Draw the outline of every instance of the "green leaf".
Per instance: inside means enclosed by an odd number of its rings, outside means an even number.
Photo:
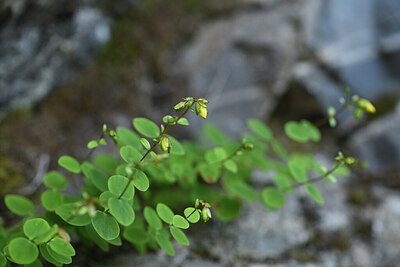
[[[285,149],[277,140],[273,139],[271,141],[272,148],[276,154],[280,157],[285,160],[288,158],[288,154]]]
[[[135,227],[130,227],[125,230],[123,234],[123,237],[130,242],[136,244],[144,244],[148,242],[149,238],[148,234],[142,229]]]
[[[99,235],[101,237],[106,240],[112,240],[118,237],[119,236],[120,230],[119,226],[116,220],[111,216],[105,213],[98,211],[96,211],[95,215],[92,219],[92,224],[95,230]]]
[[[162,220],[168,224],[172,224],[173,219],[174,215],[173,211],[166,205],[162,203],[158,203],[156,207],[156,210],[158,215]]]
[[[306,120],[302,120],[300,123],[301,127],[308,133],[308,138],[313,141],[315,142],[319,142],[321,139],[321,134],[318,128],[315,126],[310,122]]]
[[[5,267],[7,265],[7,261],[5,257],[4,257],[2,253],[0,253],[0,267]]]
[[[307,176],[307,172],[305,162],[300,159],[302,158],[295,156],[297,157],[290,157],[288,165],[290,173],[293,177],[295,179],[300,182],[305,182],[308,180]]]
[[[321,195],[315,186],[311,185],[312,184],[307,184],[306,186],[306,190],[310,197],[318,204],[322,205],[324,202],[324,201]]]
[[[233,160],[228,160],[224,162],[224,167],[228,170],[234,173],[237,173],[238,168],[236,164]]]
[[[29,264],[33,262],[38,258],[39,252],[37,246],[27,239],[23,237],[18,237],[11,240],[8,246],[8,250],[10,254],[12,261],[18,264]]]
[[[106,174],[99,170],[91,164],[87,162],[84,162],[81,167],[85,177],[89,178],[95,186],[95,187],[101,191],[106,191],[107,189],[107,184],[108,178]]]
[[[162,223],[153,208],[146,206],[144,209],[144,215],[145,219],[150,226],[158,230],[162,228]]]
[[[35,218],[33,219],[29,219],[24,223],[23,227],[23,231],[26,236],[31,240],[46,233],[50,228],[50,227],[46,220],[45,220],[41,218]]]
[[[189,125],[189,123],[187,119],[186,118],[182,118],[178,120],[177,123],[181,125]]]
[[[336,127],[337,123],[336,119],[332,117],[328,119],[329,124],[331,128],[332,128]]]
[[[267,141],[269,141],[272,137],[273,136],[272,132],[269,127],[260,121],[255,119],[249,119],[247,122],[248,127],[257,135]]]
[[[39,258],[37,259],[33,262],[32,263],[23,265],[25,267],[43,267],[43,265]],[[1,267],[1,263],[0,266]]]
[[[53,211],[62,204],[63,204],[62,199],[62,194],[61,194],[58,192],[48,190],[44,192],[43,192],[41,196],[41,201],[45,209],[49,211]]]
[[[107,145],[107,143],[105,139],[103,138],[101,138],[98,143],[101,145]]]
[[[129,145],[130,145],[136,148],[136,149],[140,149],[141,147],[140,138],[136,133],[129,129],[122,127],[117,127],[116,132],[117,132],[118,140],[118,144],[122,146]]]
[[[57,266],[62,266],[62,263],[57,261],[55,258],[50,255],[47,248],[47,244],[43,244],[39,246],[40,252],[40,253],[44,259],[50,263],[51,263]]]
[[[8,209],[14,213],[15,214],[22,216],[29,215],[34,210],[34,206],[32,202],[28,199],[24,197],[17,195],[11,194],[9,194],[5,196],[5,203]]]
[[[53,249],[52,251],[51,246],[50,248],[49,244],[46,244],[48,254],[56,261],[61,263],[64,264],[68,264],[72,263],[72,259],[71,256],[67,256],[56,253]]]
[[[225,183],[225,187],[230,191],[247,201],[251,202],[254,201],[257,197],[256,193],[252,187],[241,180],[227,180]]]
[[[321,135],[319,129],[309,122],[310,121],[303,120],[300,122],[291,121],[286,123],[284,128],[286,133],[288,137],[298,142],[303,143],[307,142],[310,140],[316,142],[320,141],[321,137]]]
[[[303,143],[308,141],[309,139],[309,137],[307,133],[304,129],[305,128],[301,127],[299,123],[294,121],[290,121],[286,123],[284,127],[285,132],[288,137],[298,142]]]
[[[241,209],[242,208],[241,203],[238,199],[227,196],[223,196],[219,198],[219,199],[215,204],[215,210],[217,215],[219,219],[226,222],[227,221],[231,221],[237,217],[240,213]]]
[[[145,190],[146,192],[149,187],[149,181],[146,174],[143,172],[139,170],[136,170],[132,181],[135,187],[139,190],[144,192]]]
[[[129,182],[129,178],[119,175],[114,175],[109,178],[108,183],[108,187],[110,192],[116,196],[119,197]],[[134,196],[135,190],[134,192],[134,187],[130,184],[124,194],[121,198],[127,200],[132,200]]]
[[[184,214],[187,220],[191,223],[197,223],[200,219],[200,213],[197,211],[195,211],[195,208],[191,207],[189,207],[184,210]]]
[[[120,153],[121,157],[124,161],[128,163],[131,162],[135,162],[135,163],[140,161],[142,157],[141,153],[138,150],[131,146],[125,146],[120,149]]]
[[[88,142],[87,147],[88,149],[92,149],[97,147],[98,146],[98,142],[96,140],[92,140]]]
[[[226,143],[227,139],[226,135],[218,128],[215,126],[209,123],[206,123],[204,127],[204,132],[207,137],[216,145],[223,145]]]
[[[170,232],[173,237],[175,240],[183,245],[189,246],[189,241],[183,231],[173,226],[170,227]]]
[[[42,234],[38,236],[33,240],[34,242],[35,243],[39,245],[43,243],[47,243],[52,237],[56,235],[58,231],[58,226],[56,225],[54,225],[47,230],[47,231]]]
[[[170,241],[169,237],[166,235],[161,233],[157,233],[156,238],[156,240],[159,245],[168,255],[173,256],[175,255],[175,252],[171,242]]]
[[[67,204],[63,204],[57,208],[55,209],[56,214],[60,216],[63,220],[72,225],[79,226],[83,226],[89,224],[91,220],[88,214],[86,213],[82,214],[78,211],[81,204],[79,203],[69,203]],[[85,211],[82,209],[81,207],[81,211]]]
[[[167,135],[171,144],[171,149],[170,153],[174,155],[184,155],[185,153],[184,147],[181,144],[178,140],[173,137],[169,135]]]
[[[268,207],[274,209],[282,207],[285,203],[285,196],[280,192],[274,188],[272,187],[268,187],[264,189],[262,193],[262,202]]]
[[[122,199],[117,199],[116,197],[112,197],[108,199],[108,207],[110,210],[111,215],[118,221],[121,225],[128,226],[132,224],[135,218],[135,214],[132,207],[127,201]]]
[[[46,187],[51,188],[57,190],[63,190],[67,188],[68,184],[67,180],[63,175],[56,171],[50,171],[52,172],[48,172],[44,177],[44,183]]]
[[[152,147],[151,146],[147,139],[143,138],[141,138],[140,141],[144,147],[144,148],[148,150]]]
[[[109,191],[104,191],[104,192],[100,194],[99,198],[102,202],[103,207],[106,209],[108,209],[108,199],[111,199],[109,198],[116,196]]]
[[[179,215],[174,215],[173,218],[173,225],[176,227],[184,229],[188,229],[189,227],[189,222],[183,217]]]
[[[115,173],[117,167],[119,163],[117,159],[114,157],[110,155],[106,154],[101,154],[94,157],[93,162],[96,166],[104,170],[109,173]]]
[[[160,130],[158,126],[153,122],[152,121],[145,118],[135,118],[133,121],[133,125],[136,130],[141,134],[147,137],[154,138],[158,137],[160,134]]]
[[[210,164],[208,164],[204,162],[200,162],[197,167],[197,169],[200,173],[201,177],[208,183],[215,183],[219,179],[220,169],[218,166]]]
[[[66,243],[63,239],[59,237],[56,237],[52,239],[48,244],[52,250],[58,254],[65,256],[69,256],[70,257],[75,255],[75,250],[70,243]]]
[[[274,181],[274,182],[280,191],[291,192],[292,192],[292,189],[290,177],[288,175],[281,173],[279,173],[275,176]]]
[[[58,161],[58,164],[62,167],[73,173],[80,173],[81,170],[79,162],[77,160],[70,156],[61,156]]]

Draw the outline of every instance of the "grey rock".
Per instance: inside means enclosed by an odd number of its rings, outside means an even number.
[[[94,55],[103,47],[110,37],[111,19],[95,6],[83,5],[71,11],[73,15],[65,21],[54,18],[52,24],[45,21],[57,15],[57,12],[68,12],[63,9],[67,2],[40,1],[33,3],[28,11],[26,7],[27,1],[6,1],[0,8],[4,13],[9,15],[0,27],[0,119],[11,109],[29,107],[44,98],[56,86],[69,80],[83,67],[89,64]],[[46,13],[41,17],[39,13]]]
[[[352,135],[349,144],[357,153],[361,160],[363,160],[367,162],[369,166],[369,171],[377,172],[398,167],[400,163],[400,141],[398,133],[400,132],[400,104],[398,104],[396,110],[393,114],[389,114],[370,123]]]
[[[177,71],[182,72],[188,77],[190,94],[207,97],[210,101],[209,108],[209,120],[218,125],[233,137],[237,137],[245,126],[245,120],[250,117],[267,118],[276,104],[274,98],[282,93],[289,79],[288,70],[298,54],[296,34],[294,26],[289,18],[293,15],[293,9],[283,5],[276,8],[242,13],[229,19],[220,20],[204,26],[195,39],[186,49]]]

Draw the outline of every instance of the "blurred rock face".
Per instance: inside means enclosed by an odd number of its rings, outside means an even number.
[[[138,46],[138,54],[145,56],[123,70],[126,83],[116,84],[114,80],[102,88],[122,94],[118,87],[130,86],[127,90],[139,89],[135,97],[137,106],[147,115],[153,108],[152,104],[164,102],[163,96],[176,89],[176,77],[184,79],[185,94],[205,97],[210,100],[208,120],[214,122],[235,138],[245,129],[245,119],[249,117],[268,119],[278,105],[281,97],[294,81],[315,97],[322,111],[329,105],[338,106],[337,100],[346,84],[356,92],[375,101],[388,94],[392,98],[399,94],[400,28],[398,0],[244,0],[236,2],[241,7],[200,22],[195,19],[178,19],[166,28],[172,31],[182,24],[195,25],[183,49],[167,33],[161,45],[158,41],[165,24],[159,21],[157,27],[139,25],[135,30],[137,39],[149,38]],[[335,187],[320,186],[328,204],[317,208],[305,200],[306,196],[300,189],[283,210],[272,213],[258,205],[248,205],[239,220],[228,225],[215,222],[215,227],[200,230],[194,234],[196,240],[190,248],[180,248],[180,254],[172,260],[161,252],[140,257],[135,254],[117,260],[121,266],[136,264],[143,266],[234,266],[258,266],[267,262],[291,266],[353,266],[396,266],[398,262],[399,233],[397,224],[399,213],[400,199],[388,185],[372,185],[364,181],[351,188],[344,180]],[[26,106],[41,100],[58,85],[73,78],[77,72],[93,62],[94,55],[103,48],[109,39],[113,19],[94,1],[17,1],[7,0],[0,4],[0,113],[15,107]],[[352,148],[378,172],[392,168],[400,163],[399,124],[400,113],[390,110],[388,115],[371,122],[367,128],[353,123],[351,129],[361,128],[349,138]],[[73,122],[79,135],[82,128],[91,138],[98,130],[89,119],[78,122],[74,121],[46,134],[46,144],[65,139],[62,147],[70,147],[71,141],[66,138],[67,129]],[[114,121],[130,124],[130,114],[108,112]],[[43,116],[42,121],[54,125],[56,120],[65,118],[72,113],[66,109],[60,117]],[[71,98],[70,102],[82,101],[86,87],[95,87],[96,83],[89,82],[81,85],[82,94]],[[135,23],[145,17],[148,25],[156,18],[142,10]],[[90,107],[98,108],[96,87],[89,96],[93,103]],[[94,72],[92,79],[102,81],[103,72]],[[132,76],[133,69],[141,71],[136,79],[129,80],[126,76]],[[193,130],[198,131],[200,120],[191,120]],[[299,107],[305,106],[304,97],[295,99]],[[126,101],[121,106],[132,104],[132,97],[122,96]],[[77,109],[75,116],[84,117],[84,109]],[[124,60],[125,49],[116,53]],[[269,183],[268,177],[262,176],[259,181]],[[16,153],[27,153],[25,146]],[[37,139],[43,139],[39,128]],[[117,266],[114,258],[109,265]],[[234,2],[221,0],[218,4]],[[39,158],[33,152],[31,158]]]
[[[110,37],[111,20],[97,7],[90,1],[19,1],[7,0],[0,3],[0,120],[9,109],[28,107],[44,98],[56,86],[70,80],[83,67],[89,64],[96,53],[101,50]]]

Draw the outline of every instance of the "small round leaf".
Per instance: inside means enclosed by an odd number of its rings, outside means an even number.
[[[12,239],[8,246],[8,250],[10,254],[11,259],[16,263],[19,264],[29,264],[33,262],[38,258],[39,252],[37,246],[27,239],[22,237],[18,237],[13,239]]]
[[[161,234],[163,233],[158,233],[156,237],[156,240],[159,245],[167,254],[171,256],[175,255],[175,252],[171,242],[167,235]]]
[[[247,122],[248,127],[257,135],[267,141],[268,141],[273,137],[272,132],[269,127],[260,121],[255,119],[249,119]]]
[[[192,223],[197,223],[200,219],[200,213],[196,210],[195,212],[195,208],[191,207],[189,207],[184,210],[184,214],[187,220]]]
[[[68,184],[67,180],[63,175],[56,171],[51,171],[46,174],[43,181],[46,187],[51,188],[57,190],[63,190],[67,188]]]
[[[25,222],[23,226],[23,231],[26,236],[31,240],[46,233],[50,228],[50,227],[46,220],[45,220],[41,218],[33,218],[35,219],[30,219]]]
[[[140,229],[136,227],[130,227],[125,230],[123,234],[123,237],[130,242],[136,244],[144,244],[148,242],[149,238],[148,234],[142,229]]]
[[[178,228],[171,226],[170,231],[171,234],[176,241],[184,245],[189,245],[189,241],[183,231]]]
[[[166,205],[162,203],[158,203],[156,209],[158,216],[165,222],[169,224],[172,224],[174,214],[172,210]]]
[[[272,187],[267,187],[269,188],[265,188],[262,193],[262,200],[264,204],[268,207],[275,209],[281,207],[285,204],[285,196],[280,192],[274,188]]]
[[[318,204],[322,205],[324,202],[324,201],[321,195],[315,186],[311,185],[312,184],[307,184],[306,186],[306,190],[310,197]]]
[[[114,175],[109,178],[108,183],[108,187],[110,192],[116,196],[119,197],[123,192],[129,182],[129,180],[127,177],[119,175]],[[127,189],[122,197],[122,199],[128,200],[132,200],[134,196],[134,187],[130,184],[129,184]]]
[[[128,226],[132,224],[135,218],[135,214],[132,207],[127,201],[122,199],[117,199],[116,197],[112,197],[108,199],[108,207],[110,210],[111,215],[118,221],[121,225]]]
[[[173,225],[176,227],[184,229],[188,229],[189,227],[189,222],[183,217],[179,215],[174,215],[173,220]]]
[[[80,173],[81,170],[79,162],[77,160],[70,156],[61,156],[58,161],[58,164],[62,167],[73,173]]]
[[[144,215],[145,219],[150,226],[158,230],[162,228],[162,223],[157,214],[154,210],[153,208],[146,206],[144,209]]]
[[[5,196],[5,203],[8,209],[14,213],[15,214],[22,216],[30,214],[34,209],[34,206],[32,202],[28,199],[18,195],[10,194]]]
[[[99,235],[101,237],[106,240],[112,240],[118,237],[120,232],[120,229],[118,224],[116,220],[111,216],[105,213],[98,211],[97,210],[95,215],[92,219],[92,224],[95,230]]]
[[[135,187],[139,190],[144,192],[145,190],[146,192],[149,187],[149,181],[146,174],[143,172],[139,170],[136,170],[132,181]]]
[[[138,162],[141,160],[142,156],[140,152],[138,150],[131,146],[123,146],[120,150],[120,154],[122,159],[126,162],[128,163],[131,162]]]
[[[133,125],[138,132],[143,135],[147,137],[154,138],[158,137],[160,134],[160,130],[158,126],[153,122],[145,118],[135,118],[133,121]]]
[[[75,254],[75,250],[71,244],[70,243],[66,243],[62,238],[58,237],[57,237],[55,238],[54,238],[48,243],[51,249],[55,252],[61,255],[66,256],[74,256]]]
[[[47,190],[48,191],[43,192],[41,196],[41,201],[44,207],[49,211],[53,211],[62,204],[62,194],[59,193],[59,192]]]

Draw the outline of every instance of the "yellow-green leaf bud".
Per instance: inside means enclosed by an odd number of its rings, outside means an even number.
[[[199,113],[202,118],[206,119],[207,117],[207,109],[205,107],[201,106],[200,105]]]

